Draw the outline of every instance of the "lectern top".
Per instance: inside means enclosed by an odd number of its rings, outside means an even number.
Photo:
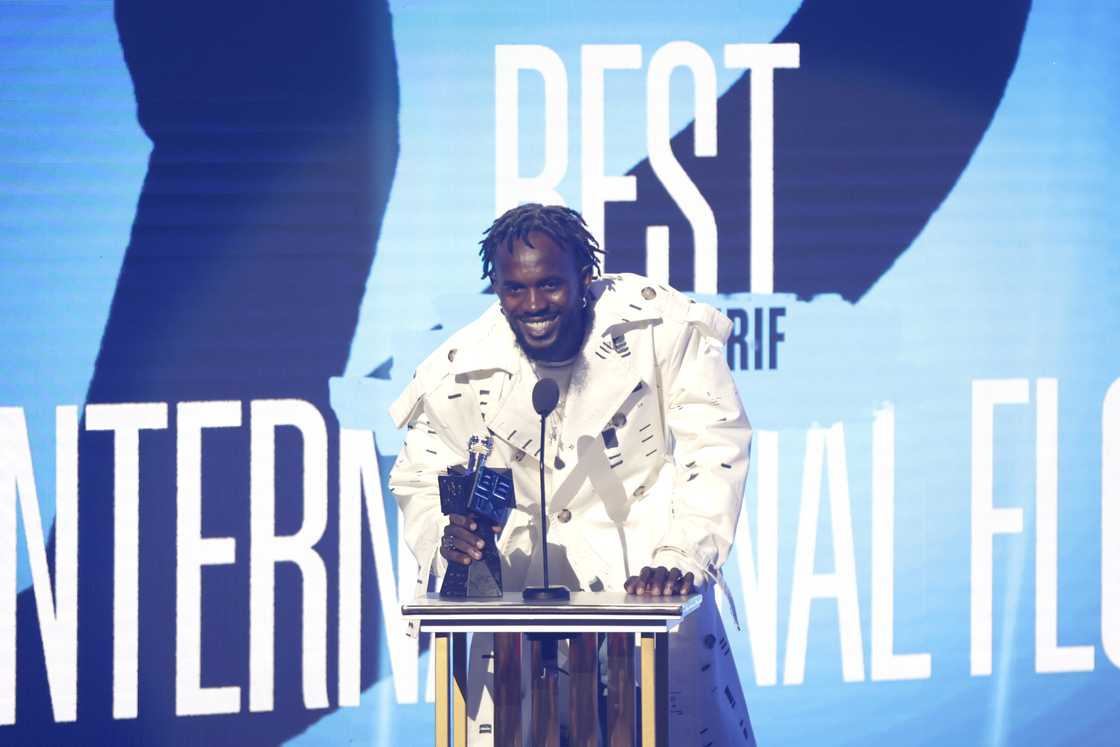
[[[698,594],[654,597],[630,595],[623,592],[573,592],[567,601],[525,601],[519,592],[506,592],[501,598],[483,599],[446,599],[433,592],[402,605],[402,616],[426,619],[458,617],[476,619],[506,619],[517,617],[527,620],[537,619],[580,618],[584,620],[634,618],[672,620],[678,621],[698,609],[702,601],[702,595]]]

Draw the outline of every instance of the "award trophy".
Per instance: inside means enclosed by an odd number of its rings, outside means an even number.
[[[472,517],[477,525],[475,533],[486,542],[482,550],[482,559],[473,561],[468,566],[449,562],[439,593],[442,598],[475,598],[498,597],[502,596],[501,561],[496,544],[496,535],[490,527],[504,525],[515,503],[515,495],[511,471],[506,468],[489,468],[485,463],[493,444],[492,437],[471,436],[468,446],[468,466],[453,466],[438,478],[442,511],[445,515],[452,513]]]

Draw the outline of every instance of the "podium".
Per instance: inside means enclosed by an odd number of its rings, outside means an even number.
[[[642,747],[663,747],[668,744],[668,633],[700,606],[701,594],[661,597],[628,595],[623,592],[573,592],[568,602],[526,602],[519,592],[507,592],[499,599],[442,599],[433,592],[402,606],[402,616],[419,622],[420,631],[432,633],[435,662],[436,708],[435,744],[439,747],[466,747],[467,633],[495,633],[494,681],[495,745],[521,744],[520,656],[524,639],[529,641],[534,664],[531,670],[536,677],[540,669],[541,653],[555,636],[570,638],[571,721],[568,742],[573,746],[598,744],[598,635],[606,634],[608,652],[607,745],[633,744],[635,716],[633,636],[640,635],[641,717],[640,740]],[[534,679],[531,730],[534,745],[546,746],[559,743],[556,703],[557,678],[546,671]]]

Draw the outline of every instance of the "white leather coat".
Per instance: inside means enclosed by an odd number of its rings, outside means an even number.
[[[750,430],[722,349],[732,323],[716,310],[636,275],[610,275],[592,282],[593,324],[576,364],[560,418],[561,453],[546,443],[545,461],[552,563],[581,588],[620,590],[627,577],[646,565],[678,566],[708,579],[726,560],[734,535],[748,463]],[[518,589],[536,570],[539,515],[539,418],[532,408],[531,391],[538,380],[496,304],[475,321],[451,337],[419,367],[413,380],[389,411],[397,425],[410,428],[389,480],[405,518],[405,536],[424,574],[436,558],[445,518],[440,511],[436,476],[451,464],[465,464],[469,436],[492,433],[495,446],[488,465],[512,467],[518,503],[498,543],[509,564],[504,581],[507,589]]]
[[[725,359],[724,345],[732,325],[719,311],[641,276],[619,273],[594,280],[590,289],[593,318],[589,336],[575,361],[568,391],[556,413],[559,439],[545,444],[550,580],[577,590],[621,590],[626,579],[647,565],[677,567],[711,581],[727,558],[734,537],[748,465],[750,428]],[[405,538],[419,563],[418,593],[427,587],[429,568],[440,576],[446,562],[437,552],[446,518],[441,512],[436,476],[452,464],[466,464],[469,436],[491,433],[495,444],[488,465],[513,469],[517,504],[497,543],[504,558],[503,579],[506,591],[540,583],[539,478],[540,422],[530,395],[538,379],[496,303],[479,318],[455,334],[422,363],[408,387],[389,410],[395,423],[410,428],[389,480],[404,515]],[[741,701],[725,731],[741,741],[747,712],[709,592],[705,620],[681,628],[694,629],[692,661],[702,660],[704,651],[728,659],[723,676],[734,683],[726,698]],[[700,691],[675,676],[682,698]]]

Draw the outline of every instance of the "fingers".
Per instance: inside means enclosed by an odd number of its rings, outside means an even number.
[[[669,576],[669,570],[663,566],[659,566],[654,571],[649,582],[647,584],[647,593],[656,596],[661,596]]]
[[[478,525],[472,517],[455,514],[448,514],[450,524],[445,529],[445,534],[449,532],[463,539],[469,544],[475,545],[480,548],[484,546],[484,541],[482,537],[475,533],[478,529]]]
[[[453,543],[446,538],[440,543],[439,553],[450,562],[463,565],[468,565],[474,560],[471,556],[456,549]]]
[[[462,527],[472,532],[476,531],[478,527],[477,523],[471,517],[455,514],[447,514],[451,524]],[[501,533],[503,525],[492,525],[490,528],[491,532],[496,535]]]
[[[660,596],[670,572],[664,567],[654,568],[647,566],[642,568],[638,576],[630,577],[624,585],[624,588],[629,594]]]
[[[468,554],[477,559],[481,559],[481,551],[484,546],[484,541],[470,532],[462,528],[449,525],[445,530],[444,535],[445,544],[463,553]]]
[[[641,569],[638,576],[630,576],[624,584],[624,589],[628,594],[641,595],[645,593],[646,582],[653,573],[653,569],[647,566]]]
[[[683,575],[679,569],[675,567],[669,570],[665,581],[661,588],[661,594],[668,596],[677,593],[679,589],[682,576]]]
[[[474,547],[480,549],[484,546],[484,540],[475,534],[462,527],[452,525],[448,525],[444,531],[444,536],[450,536],[463,541],[465,547]]]
[[[474,560],[480,560],[482,556],[481,550],[484,546],[484,541],[472,532],[477,528],[477,524],[470,518],[455,514],[449,514],[449,524],[445,526],[440,547],[440,554],[451,562],[467,565]]]
[[[462,527],[472,531],[478,527],[474,520],[467,516],[451,513],[453,514],[448,514],[448,517],[450,524]]]
[[[631,576],[624,584],[624,589],[628,594],[657,596],[684,595],[691,594],[695,589],[695,578],[692,572],[684,573],[678,568],[667,569],[663,566],[655,568],[647,566],[642,568],[638,576]]]
[[[481,559],[481,553],[477,547],[451,534],[445,534],[440,546],[440,554],[451,562],[465,565],[469,565],[472,561]]]

